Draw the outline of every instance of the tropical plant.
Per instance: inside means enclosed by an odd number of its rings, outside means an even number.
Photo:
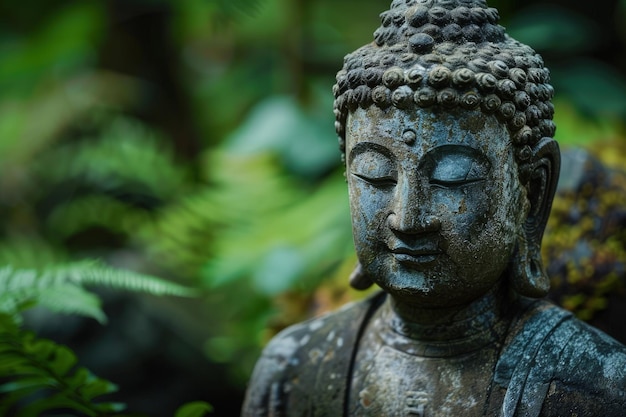
[[[15,269],[7,265],[0,270],[0,382],[0,396],[0,415],[7,416],[28,417],[59,412],[96,417],[123,416],[124,404],[99,398],[117,391],[115,384],[97,377],[85,368],[77,365],[78,359],[71,349],[51,341],[37,337],[34,333],[20,328],[23,312],[32,307],[44,307],[55,313],[83,315],[104,322],[106,318],[101,308],[99,298],[84,287],[95,286],[131,291],[139,291],[157,295],[189,296],[195,294],[193,290],[170,282],[145,275],[128,271],[116,270],[95,262],[79,262],[40,270],[28,269]],[[198,402],[181,407],[177,417],[202,416],[211,409],[208,404]]]

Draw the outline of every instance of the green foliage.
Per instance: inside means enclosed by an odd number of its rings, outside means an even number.
[[[94,44],[101,38],[103,27],[101,17],[103,10],[102,5],[95,2],[75,2],[52,12],[44,22],[34,32],[22,37],[14,35],[0,43],[0,89],[4,94],[27,95],[31,93],[32,85],[41,79],[65,77],[91,64],[94,57]],[[9,21],[4,21],[5,31],[10,27]]]
[[[543,56],[552,73],[551,80],[557,93],[557,98],[573,105],[588,118],[603,122],[607,119],[615,119],[623,121],[626,116],[626,82],[624,78],[624,68],[619,69],[599,60],[596,56],[598,50],[607,49],[616,52],[620,47],[609,38],[610,27],[602,27],[595,15],[586,15],[575,9],[583,7],[563,7],[543,2],[538,4],[528,6],[517,12],[508,20],[507,29],[510,35],[538,50]],[[618,17],[614,21],[605,23],[615,24],[619,21]],[[620,24],[614,30],[621,31]]]
[[[141,232],[141,242],[156,263],[169,270],[184,271],[187,276],[196,278],[197,285],[208,290],[207,301],[220,315],[207,317],[207,325],[214,331],[206,345],[206,352],[213,361],[230,364],[232,375],[239,383],[245,381],[266,335],[268,321],[286,314],[290,320],[304,317],[310,307],[306,296],[341,265],[353,250],[350,227],[345,180],[340,172],[335,172],[319,184],[308,184],[288,176],[285,169],[276,163],[277,157],[266,151],[242,155],[230,148],[207,154],[205,162],[213,184],[159,209],[153,226]],[[293,293],[293,305],[302,300],[299,310],[271,300],[287,292],[300,293],[300,298]],[[246,303],[239,302],[244,296]]]
[[[558,127],[555,138],[562,146],[578,146],[593,147],[594,142],[603,139],[617,139],[621,138],[624,127],[622,121],[618,119],[610,117],[605,117],[593,119],[584,116],[571,102],[564,100],[556,100],[555,105],[558,110],[555,115],[554,120]]]
[[[552,283],[551,297],[564,307],[574,312],[583,320],[591,320],[601,311],[608,307],[610,301],[615,302],[626,295],[626,281],[623,276],[626,263],[626,235],[622,222],[616,219],[623,219],[626,202],[626,174],[621,170],[625,155],[622,143],[605,142],[594,153],[607,165],[599,166],[596,159],[586,159],[583,152],[578,157],[584,164],[571,157],[565,160],[576,168],[565,166],[566,181],[554,201],[542,248]],[[618,164],[619,170],[611,171],[609,167],[612,162]]]
[[[11,410],[16,417],[37,416],[48,410],[72,410],[86,416],[115,416],[126,407],[121,403],[97,402],[96,398],[116,391],[116,385],[96,377],[84,368],[76,366],[77,359],[74,353],[68,348],[35,336],[32,332],[22,330],[17,326],[21,321],[21,314],[25,309],[36,306],[44,307],[56,313],[75,314],[93,318],[101,322],[106,321],[99,298],[83,286],[98,286],[161,295],[189,296],[195,294],[193,290],[153,277],[129,271],[115,270],[95,262],[84,261],[37,270],[30,269],[13,269],[10,265],[0,269],[0,381],[6,381],[0,387],[0,415],[7,415]],[[189,407],[186,415],[201,415],[202,405],[196,404]],[[206,404],[204,410],[209,411]]]
[[[42,239],[41,237],[28,235],[22,235],[0,243],[0,265],[4,266],[9,265],[15,269],[32,269],[43,268],[50,265],[56,265],[63,264],[68,262],[67,254],[62,249]]]
[[[564,54],[592,49],[600,39],[596,35],[600,30],[591,18],[574,12],[563,7],[547,4],[541,4],[528,7],[518,13],[508,21],[508,31],[514,39],[519,39],[539,50],[554,50],[559,53]]]
[[[52,209],[46,220],[46,228],[58,239],[66,239],[95,227],[115,232],[132,239],[153,222],[152,212],[166,201],[180,195],[188,185],[186,181],[189,172],[176,161],[172,149],[164,139],[138,121],[123,117],[112,117],[94,124],[98,127],[104,123],[104,128],[98,137],[70,143],[56,148],[42,157],[39,164],[33,169],[33,177],[50,192],[59,193],[63,196],[75,189],[70,198],[64,198]],[[69,161],[63,165],[58,161]]]
[[[197,402],[193,402],[186,404],[178,409],[174,417],[202,417],[209,413],[213,410],[212,406],[204,402],[199,401]]]
[[[41,270],[15,270],[10,266],[6,266],[0,269],[0,312],[11,315],[17,320],[22,309],[27,306],[38,305],[45,307],[55,312],[84,315],[102,322],[107,321],[101,309],[99,298],[82,287],[92,285],[134,291],[139,291],[157,295],[166,295],[189,296],[193,294],[192,290],[163,280],[129,271],[115,270],[91,261],[86,261],[55,267],[51,267]]]
[[[304,178],[315,178],[337,165],[339,160],[337,149],[337,139],[331,122],[330,117],[325,111],[318,115],[313,111],[305,111],[297,106],[296,100],[292,97],[274,97],[263,101],[251,109],[250,113],[233,134],[226,138],[225,145],[228,152],[240,155],[252,155],[258,153],[270,153],[277,156],[281,164],[290,172]],[[315,110],[320,110],[333,106],[327,91],[315,91],[317,96]]]
[[[96,138],[87,137],[80,141],[65,144],[49,151],[43,155],[34,171],[41,184],[46,187],[52,187],[72,181],[78,181],[93,188],[104,191],[134,187],[140,192],[160,200],[174,196],[185,180],[186,170],[175,162],[170,144],[155,132],[136,120],[122,117],[105,118],[101,121],[94,121],[95,128],[104,125]],[[58,161],[68,161],[64,164],[58,164]]]
[[[31,332],[24,331],[18,328],[12,317],[4,313],[0,313],[0,381],[6,381],[0,387],[2,398],[0,402],[0,415],[7,415],[11,412],[17,417],[28,417],[41,415],[44,411],[62,411],[73,410],[77,415],[94,416],[120,416],[124,406],[118,403],[102,401],[98,398],[116,391],[116,386],[108,381],[98,378],[84,368],[77,366],[77,358],[71,350],[48,340],[38,338]]]
[[[592,59],[582,59],[570,63],[564,68],[555,68],[553,72],[555,88],[557,88],[573,102],[584,114],[589,115],[597,119],[605,119],[609,118],[625,120],[626,114],[626,82],[621,74],[611,67]]]

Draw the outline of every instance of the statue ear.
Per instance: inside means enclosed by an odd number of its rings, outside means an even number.
[[[557,142],[550,138],[544,138],[530,151],[531,155],[524,168],[522,182],[528,184],[528,196],[530,207],[523,229],[523,233],[518,238],[516,251],[514,258],[512,284],[516,291],[523,296],[538,298],[545,296],[550,288],[550,280],[543,268],[541,256],[541,241],[549,215],[558,180],[560,168],[560,155]]]
[[[560,169],[560,152],[557,142],[551,138],[542,138],[532,150],[532,155],[529,162],[528,195],[530,205],[530,209],[524,227],[528,239],[532,242],[536,242],[540,245],[549,216],[554,196],[556,191]]]
[[[366,274],[361,265],[358,261],[354,270],[351,274],[349,280],[350,285],[355,289],[360,290],[365,290],[372,286],[373,282],[370,277]]]

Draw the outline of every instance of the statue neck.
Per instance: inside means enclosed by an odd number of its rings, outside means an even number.
[[[384,309],[385,320],[394,332],[414,341],[444,347],[446,351],[472,350],[501,339],[505,332],[508,321],[502,307],[508,297],[500,287],[494,289],[479,299],[465,306],[452,308],[425,309],[402,301],[390,296]]]

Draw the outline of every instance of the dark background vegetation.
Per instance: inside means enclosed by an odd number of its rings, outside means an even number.
[[[0,2],[0,217],[0,262],[18,267],[40,267],[85,258],[99,258],[114,266],[153,274],[202,290],[197,300],[101,293],[110,322],[104,327],[91,320],[32,311],[25,324],[41,335],[69,345],[90,370],[120,385],[116,399],[127,403],[130,410],[153,416],[169,416],[182,402],[199,399],[213,403],[216,416],[238,416],[246,380],[263,344],[278,328],[362,296],[347,290],[346,278],[354,264],[345,186],[333,126],[331,87],[344,55],[371,40],[380,12],[388,8],[388,0],[26,0]],[[538,50],[544,56],[556,89],[557,139],[565,146],[585,146],[611,166],[622,164],[626,92],[626,0],[494,1],[510,34]],[[559,233],[548,235],[550,255],[572,248],[582,239],[588,239],[592,254],[604,251],[600,261],[591,255],[574,265],[566,260],[552,269],[571,285],[560,301],[589,320],[607,309],[611,295],[623,290],[624,236],[608,239],[613,222],[599,239],[597,227],[550,226]],[[564,220],[575,203],[587,210],[590,196],[572,195],[554,206]],[[616,182],[609,208],[600,200],[603,211],[620,211],[624,189]],[[604,286],[599,290],[586,282],[599,276]],[[620,267],[596,268],[599,262]]]

